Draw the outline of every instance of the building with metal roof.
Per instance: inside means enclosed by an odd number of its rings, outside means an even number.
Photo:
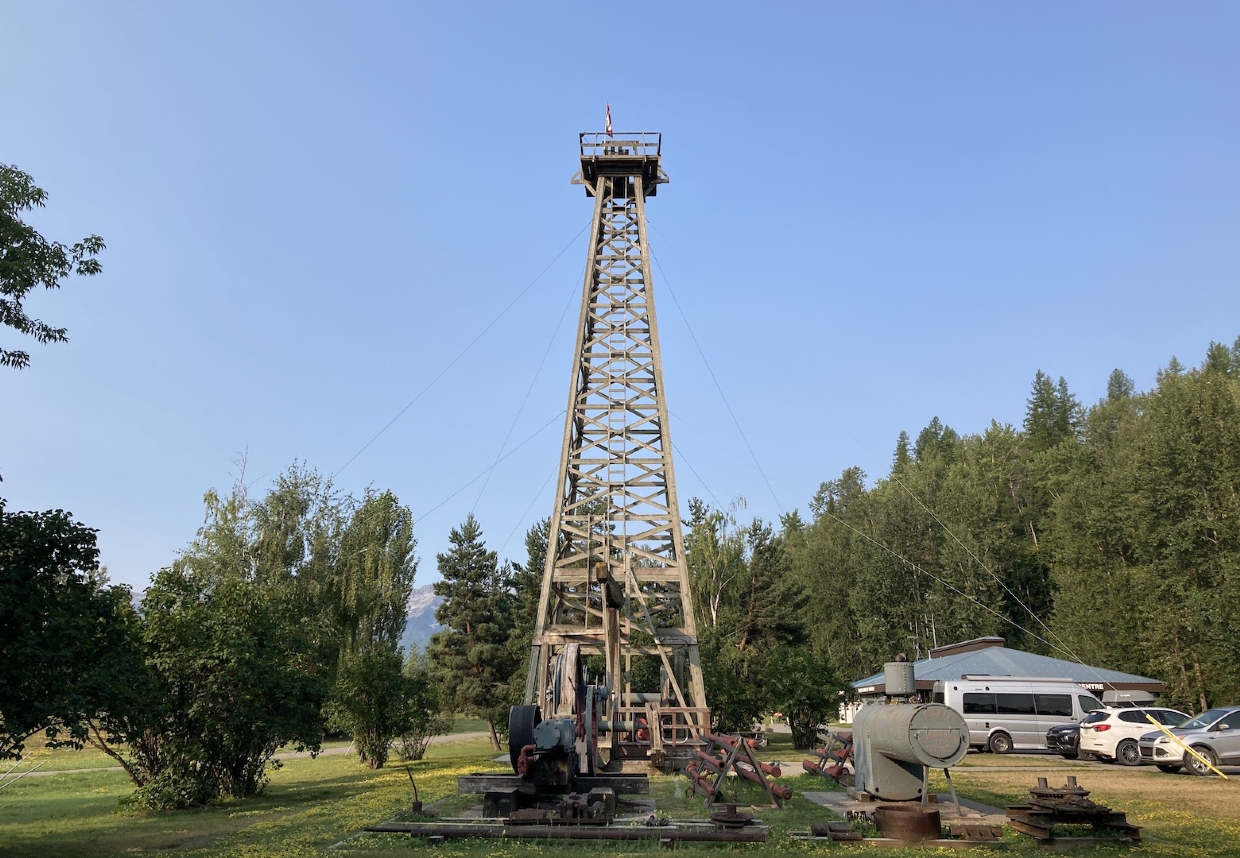
[[[1165,689],[1165,683],[1152,678],[1007,648],[1005,639],[998,637],[986,637],[934,649],[928,658],[914,662],[916,689],[928,698],[935,682],[956,680],[973,677],[1027,677],[1068,679],[1100,695],[1106,691],[1144,691],[1156,695]],[[885,695],[884,676],[881,672],[852,683],[862,698]]]

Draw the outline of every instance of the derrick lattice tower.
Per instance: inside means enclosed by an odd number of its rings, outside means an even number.
[[[583,133],[580,137],[581,169],[572,182],[583,185],[594,205],[558,479],[525,698],[546,708],[556,683],[555,656],[574,643],[612,691],[610,718],[646,726],[613,739],[612,758],[670,756],[709,725],[679,512],[653,290],[645,204],[668,179],[661,166],[661,134]]]

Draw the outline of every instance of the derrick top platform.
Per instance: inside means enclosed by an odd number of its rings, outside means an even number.
[[[644,196],[655,196],[659,184],[670,181],[660,167],[661,149],[661,132],[617,132],[612,137],[603,132],[582,132],[580,136],[581,170],[572,182],[586,185],[586,195],[591,195],[599,177],[630,179],[641,175]],[[625,192],[616,196],[628,196]]]

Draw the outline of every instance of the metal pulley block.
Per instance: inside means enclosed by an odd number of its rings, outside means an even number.
[[[709,820],[726,829],[742,828],[754,824],[754,817],[749,814],[739,812],[737,804],[728,804],[725,811],[716,812],[710,815]]]

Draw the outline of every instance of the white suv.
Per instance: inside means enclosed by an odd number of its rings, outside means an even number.
[[[1147,714],[1168,728],[1178,726],[1190,718],[1187,714],[1171,709],[1155,707],[1103,708],[1091,713],[1080,722],[1080,750],[1108,760],[1115,760],[1125,765],[1134,766],[1141,764],[1141,755],[1138,741],[1141,736],[1149,732],[1152,726],[1147,718]]]

